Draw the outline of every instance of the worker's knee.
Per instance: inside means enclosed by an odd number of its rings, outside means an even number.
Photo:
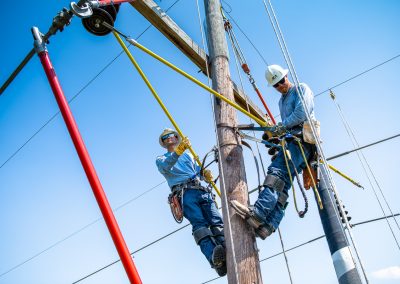
[[[202,240],[208,237],[212,238],[213,234],[210,229],[205,227],[201,227],[193,232],[193,236],[197,245],[199,245]]]
[[[277,176],[276,175],[268,174],[265,179],[263,184],[265,188],[266,187],[267,187],[277,192],[282,192],[284,188],[285,184],[285,181]]]

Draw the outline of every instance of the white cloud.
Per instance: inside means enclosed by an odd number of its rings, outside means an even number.
[[[393,267],[389,267],[385,268],[372,272],[372,276],[379,279],[400,279],[400,266],[391,266]]]

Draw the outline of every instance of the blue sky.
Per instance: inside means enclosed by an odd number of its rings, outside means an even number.
[[[71,283],[116,260],[118,256],[101,215],[61,116],[57,115],[46,124],[59,110],[39,61],[36,55],[0,98],[0,219],[2,231],[0,246],[0,283]],[[96,37],[85,31],[78,18],[74,18],[70,26],[50,39],[49,53],[67,99],[76,98],[69,104],[112,208],[120,208],[114,213],[131,252],[180,227],[172,218],[166,200],[169,190],[155,166],[155,157],[163,152],[158,143],[158,134],[170,124],[125,55],[119,57],[89,85],[83,89],[122,49],[112,36]],[[291,1],[272,2],[299,76],[317,94],[399,54],[400,42],[398,35],[400,5],[398,1]],[[337,99],[361,145],[399,133],[398,118],[399,97],[396,92],[400,62],[398,58],[334,89]],[[139,50],[130,48],[185,134],[190,138],[195,150],[202,156],[216,143],[209,94]],[[144,283],[200,283],[216,277],[196,246],[188,227],[136,254],[134,260]],[[53,17],[68,1],[33,1],[22,0],[0,20],[3,27],[0,81],[4,82],[32,47],[33,42],[30,29],[34,24],[46,33]],[[353,233],[371,283],[398,283],[400,276],[400,253],[385,221],[354,227]],[[269,63],[285,64],[262,2],[234,0],[224,5]],[[355,223],[383,215],[356,155],[350,154],[331,163],[364,185],[365,191],[359,190],[333,173],[341,197]],[[337,283],[326,240],[322,239],[287,253],[294,283]],[[394,213],[400,212],[399,193],[396,186],[399,167],[398,138],[367,149],[364,153]],[[326,92],[315,99],[316,115],[321,122],[323,145],[327,157],[353,148],[333,103]],[[324,234],[312,195],[309,191],[310,209],[305,219],[298,219],[291,201],[281,228],[285,247],[289,248]],[[201,80],[207,82],[194,65],[155,28],[151,28],[139,39],[141,43]],[[277,115],[279,94],[267,86],[264,78],[265,64],[242,34],[236,29],[237,36],[256,81],[273,113]],[[168,13],[184,31],[201,46],[201,37],[197,17],[196,2],[180,0]],[[148,22],[129,5],[122,5],[115,27],[134,38],[147,28]],[[261,262],[264,283],[289,283],[283,255]],[[79,283],[129,283],[120,262]],[[260,260],[281,251],[279,237],[275,233],[271,238],[258,243]],[[250,153],[245,153],[247,177],[250,189],[257,185],[255,167]],[[256,96],[243,76],[245,92],[262,108]],[[239,82],[231,51],[231,74],[234,81]],[[17,154],[4,164],[38,129],[42,129]],[[174,0],[156,1],[165,10]],[[400,233],[395,223],[390,220],[395,236],[400,240]],[[270,161],[266,151],[261,147],[265,165]],[[240,123],[248,123],[249,119],[238,113]],[[225,277],[211,283],[227,283]],[[30,260],[9,272],[4,273],[29,259]]]

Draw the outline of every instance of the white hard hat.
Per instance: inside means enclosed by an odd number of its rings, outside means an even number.
[[[272,86],[278,82],[288,74],[288,69],[284,69],[280,66],[278,65],[269,65],[265,73],[265,76],[268,82],[268,86]]]
[[[159,139],[159,143],[162,147],[166,148],[166,146],[163,142],[161,138],[165,135],[172,133],[175,134],[178,139],[178,143],[180,143],[182,139],[181,138],[179,134],[174,130],[169,128],[165,128],[161,134],[160,133]]]

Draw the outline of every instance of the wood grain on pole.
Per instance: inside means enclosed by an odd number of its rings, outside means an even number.
[[[218,127],[218,133],[219,145],[222,146],[220,150],[221,159],[219,165],[222,178],[221,188],[223,196],[222,200],[225,229],[225,235],[227,246],[228,284],[262,284],[262,280],[260,270],[258,253],[254,233],[243,219],[237,216],[226,202],[232,200],[237,200],[243,204],[248,204],[248,192],[244,162],[240,138],[234,132],[230,127]],[[208,40],[208,47],[210,54],[210,58],[213,89],[229,99],[233,99],[234,94],[230,77],[228,52],[222,18],[220,11],[220,4],[219,0],[205,0]],[[232,126],[238,125],[238,120],[236,110],[221,100],[215,100],[215,114],[216,124]],[[235,261],[237,265],[238,279],[237,279],[234,265]],[[228,218],[230,218],[231,228],[231,233],[228,226]],[[231,235],[232,233],[233,247],[230,241]],[[223,198],[225,194],[227,198]]]

